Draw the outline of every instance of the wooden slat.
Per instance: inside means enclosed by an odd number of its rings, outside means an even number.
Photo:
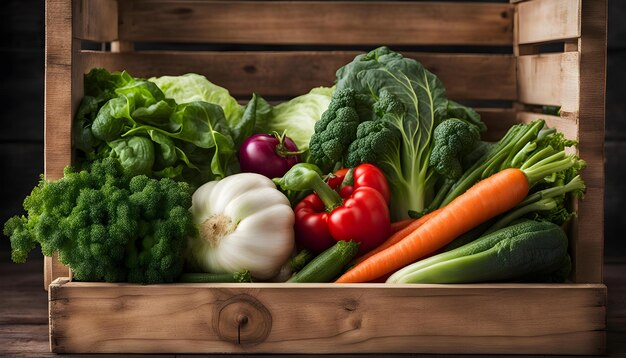
[[[72,79],[74,75],[72,71],[72,50],[75,45],[72,39],[72,2],[68,0],[46,0],[45,61],[45,82],[44,107],[45,123],[44,146],[44,174],[47,179],[56,179],[62,177],[64,167],[71,162],[71,131],[72,115],[74,106],[72,102]],[[47,287],[54,278],[67,275],[68,270],[60,267],[58,262],[47,256],[44,267],[44,287]]]
[[[401,45],[512,45],[513,6],[509,4],[471,3],[431,3],[344,1],[340,2],[320,1],[216,1],[127,0],[119,2],[120,10],[119,37],[123,40],[139,41],[268,44],[286,44]]]
[[[518,40],[520,44],[554,41],[580,37],[580,4],[581,0],[535,0],[518,4],[517,9],[519,16],[519,33]]]
[[[350,353],[354,352],[389,353],[413,352],[430,353],[601,354],[604,350],[606,291],[605,285],[524,285],[502,284],[452,285],[396,285],[374,284],[341,285],[325,284],[234,284],[138,285],[65,282],[60,279],[50,286],[51,345],[54,353],[87,352],[205,353],[212,352],[257,353]]]
[[[46,16],[45,83],[44,103],[45,127],[45,135],[44,139],[45,153],[45,176],[50,179],[55,179],[63,176],[63,168],[70,161],[71,141],[70,133],[72,118],[71,93],[72,63],[72,28],[71,23],[72,15],[71,1],[65,0],[46,0]]]
[[[580,84],[580,54],[576,52],[568,52],[566,53],[558,53],[535,55],[519,56],[518,60],[517,79],[519,101],[528,104],[561,106],[563,112],[578,112],[580,96],[579,88]]]
[[[580,282],[602,282],[602,274],[604,231],[604,138],[605,102],[607,26],[607,0],[584,0],[582,4],[582,16],[580,49],[580,92],[579,153],[587,162],[584,177],[587,184],[593,190],[588,190],[586,197],[579,207],[580,217],[577,227],[576,280]]]
[[[118,1],[114,0],[77,0],[74,6],[74,17],[73,36],[79,39],[100,42],[108,42],[116,40],[118,35]]]
[[[235,96],[247,96],[253,92],[266,96],[293,96],[308,92],[311,88],[321,86],[331,86],[334,82],[336,70],[354,59],[361,52],[353,51],[328,51],[250,52],[161,52],[107,53],[83,51],[79,57],[86,71],[93,67],[102,67],[112,70],[126,70],[134,76],[145,77],[168,75],[178,75],[191,72],[205,75],[210,81],[226,88]],[[405,56],[418,59],[427,68],[439,76],[448,90],[448,95],[454,99],[497,100],[512,100],[516,99],[515,59],[509,55],[471,54],[438,54],[405,52]]]

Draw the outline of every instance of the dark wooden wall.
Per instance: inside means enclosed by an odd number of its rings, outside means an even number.
[[[0,130],[0,167],[2,171],[0,178],[0,224],[4,223],[9,216],[22,213],[21,203],[23,199],[37,183],[43,168],[43,133],[44,9],[44,0],[2,0],[0,4],[0,64],[0,117],[2,126]],[[607,259],[626,256],[626,242],[620,224],[626,221],[626,104],[624,87],[626,83],[626,32],[626,1],[609,0],[609,35],[606,122],[606,236],[605,255]],[[8,240],[0,235],[0,251],[8,249]]]
[[[626,256],[626,231],[622,231],[621,224],[626,224],[626,84],[626,21],[626,1],[609,0],[608,35],[607,80],[605,133],[605,168],[606,172],[605,211],[605,255],[607,259]]]
[[[43,115],[44,73],[44,0],[34,1],[9,0],[0,2],[0,73],[0,169],[0,226],[11,216],[23,213],[22,202],[39,180],[39,176],[43,171],[43,130],[44,126]],[[0,250],[9,248],[8,239],[0,234]]]

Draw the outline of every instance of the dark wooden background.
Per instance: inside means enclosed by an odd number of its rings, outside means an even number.
[[[0,138],[0,224],[4,223],[9,217],[24,212],[21,205],[24,198],[37,183],[43,170],[43,131],[44,127],[43,112],[44,74],[44,0],[1,0],[0,5],[0,115],[1,123]],[[609,2],[609,36],[606,117],[606,181],[605,230],[605,258],[610,260],[626,256],[626,240],[622,232],[621,225],[626,218],[626,109],[625,101],[626,63],[626,1],[614,0]],[[9,250],[8,240],[0,234],[0,252]]]

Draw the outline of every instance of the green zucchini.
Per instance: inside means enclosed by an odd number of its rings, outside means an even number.
[[[387,282],[400,283],[467,283],[512,280],[538,273],[544,273],[551,269],[560,267],[567,253],[568,240],[564,232],[558,225],[543,221],[524,220],[518,223],[483,236],[472,242],[456,249],[439,254],[412,264],[398,271],[388,278]]]
[[[303,268],[286,282],[299,283],[304,283],[329,282],[335,279],[342,271],[349,262],[356,256],[359,247],[358,243],[351,241],[338,241],[337,243],[320,254],[311,261]]]

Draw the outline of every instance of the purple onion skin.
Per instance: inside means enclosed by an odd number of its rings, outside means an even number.
[[[281,177],[293,166],[300,162],[300,155],[290,155],[285,152],[299,152],[296,144],[288,137],[284,137],[283,147],[281,150],[280,140],[277,136],[269,134],[254,134],[245,140],[240,147],[239,156],[240,167],[242,172],[251,172],[261,174],[271,179]]]

